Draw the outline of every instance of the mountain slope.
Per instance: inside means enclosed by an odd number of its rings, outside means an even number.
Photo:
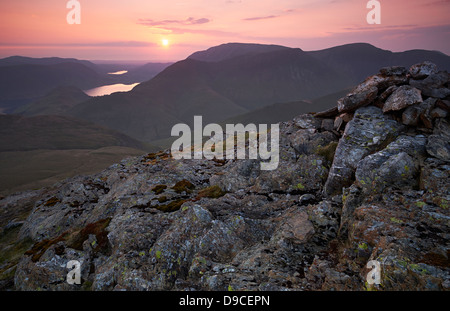
[[[13,112],[19,114],[26,116],[45,115],[63,115],[70,109],[78,104],[87,100],[90,98],[88,95],[81,90],[75,87],[67,86],[60,86],[36,101],[29,104],[21,107]]]
[[[107,81],[107,77],[103,77],[94,70],[82,64],[75,62],[63,62],[63,63],[44,65],[26,64],[0,67],[0,108],[12,109],[16,109],[21,105],[31,102],[31,101],[43,96],[58,86],[74,86],[82,89],[86,89],[102,85]]]
[[[94,149],[109,146],[125,146],[140,149],[145,149],[143,144],[123,134],[82,121],[63,116],[44,116],[26,117],[15,115],[0,115],[0,151],[18,151],[42,149],[62,150],[67,149]]]
[[[73,58],[45,57],[47,58],[37,58],[18,56],[5,57],[7,58],[0,59],[0,66],[6,66],[29,65],[54,65],[64,63],[77,63],[85,66],[92,69],[96,70],[97,66],[93,63],[89,61],[84,60],[80,60]]]
[[[41,116],[27,117],[16,115],[0,115],[0,194],[6,194],[15,191],[34,189],[51,185],[66,178],[81,174],[90,174],[98,172],[127,157],[143,154],[147,151],[158,149],[147,144],[144,144],[118,132],[85,122],[62,116]]]
[[[222,122],[224,124],[235,124],[239,123],[243,124],[247,124],[251,123],[256,124],[273,124],[290,120],[299,115],[314,112],[324,111],[334,107],[336,104],[337,100],[349,93],[350,89],[344,90],[309,101],[299,101],[283,103],[278,103],[260,108],[244,114],[233,117]]]
[[[205,62],[190,58],[176,63],[166,69],[154,78],[135,87],[131,92],[92,99],[75,107],[69,112],[72,116],[116,129],[139,140],[148,141],[169,137],[172,126],[180,122],[191,124],[195,115],[202,115],[205,122],[216,122],[279,102],[287,102],[316,97],[341,90],[353,86],[353,81],[341,75],[299,49],[277,48],[273,51],[256,54],[246,54],[214,62]]]
[[[414,64],[422,62],[426,60],[433,62],[442,70],[450,70],[450,57],[440,52],[423,50],[414,50],[402,52],[393,52],[381,49],[366,43],[354,43],[330,48],[322,50],[307,52],[310,55],[327,65],[345,74],[358,82],[366,78],[367,76],[375,74],[381,68],[387,66],[402,66],[409,67]]]
[[[211,48],[205,51],[197,52],[189,57],[166,68],[151,80],[142,83],[127,93],[119,93],[91,99],[75,106],[67,113],[71,116],[114,129],[139,140],[148,142],[169,137],[171,128],[178,122],[192,124],[194,115],[202,115],[205,123],[218,122],[263,108],[268,105],[309,100],[352,87],[369,75],[376,74],[379,68],[395,64],[408,67],[413,64],[428,60],[434,61],[440,68],[450,70],[450,57],[439,52],[418,50],[396,53],[380,49],[368,44],[350,44],[319,51],[307,52],[298,49],[269,45],[231,43]]]
[[[228,43],[213,47],[212,47],[204,51],[199,51],[192,54],[187,58],[191,59],[208,62],[217,62],[229,59],[240,56],[247,55],[253,55],[281,50],[288,49],[287,47],[275,45],[252,44],[244,43]]]

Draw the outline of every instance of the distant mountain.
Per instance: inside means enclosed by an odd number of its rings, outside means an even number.
[[[191,59],[208,62],[217,62],[229,59],[240,56],[265,53],[280,50],[288,49],[287,47],[276,45],[250,44],[246,43],[228,43],[213,47],[212,47],[204,51],[199,51],[192,54],[187,58]]]
[[[307,53],[327,65],[357,81],[363,80],[368,76],[372,75],[378,72],[379,68],[387,66],[402,66],[409,67],[414,64],[422,62],[426,60],[433,62],[442,70],[450,71],[450,57],[442,53],[436,51],[418,50],[414,50],[402,52],[393,52],[381,49],[366,43],[354,43],[330,48],[318,51],[312,51]]]
[[[13,56],[1,59],[0,60],[0,66],[6,66],[29,65],[54,65],[64,63],[78,63],[95,70],[97,66],[93,63],[85,60],[80,60],[73,58],[45,57],[47,58],[35,58],[19,56]]]
[[[120,83],[127,84],[138,83],[149,80],[155,76],[172,63],[150,63],[142,65],[130,64],[95,64],[88,61],[71,58],[60,58],[56,57],[42,58],[34,58],[18,56],[12,56],[0,60],[0,112],[12,113],[16,110],[20,111],[23,110],[25,105],[33,103],[45,96],[56,88],[61,87],[73,87],[85,90],[105,85]],[[121,75],[113,75],[108,73],[123,70],[129,71]]]
[[[272,113],[277,109],[290,109],[294,106],[279,105],[266,109],[262,108],[279,103],[306,103],[311,100],[351,88],[370,75],[376,74],[380,67],[395,65],[409,66],[427,60],[434,62],[443,70],[450,70],[450,56],[434,51],[417,50],[395,53],[362,43],[344,45],[324,50],[307,52],[298,49],[272,45],[229,43],[194,53],[186,59],[173,64],[165,68],[166,64],[151,64],[140,67],[132,66],[127,74],[111,77],[116,82],[141,76],[142,80],[161,70],[155,77],[135,87],[132,91],[88,99],[68,110],[67,115],[119,131],[138,140],[149,142],[169,137],[172,126],[180,122],[191,124],[195,115],[202,115],[204,122],[222,122],[228,119],[257,111],[259,115]],[[60,63],[52,65],[27,65],[0,67],[0,98],[7,96],[12,100],[19,96],[36,96],[37,92],[42,92],[39,98],[46,95],[58,85],[73,85],[83,89],[80,84],[88,84],[100,81],[104,78],[101,74],[79,63]],[[34,114],[38,113],[37,110],[55,106],[59,100],[49,103],[47,99],[37,105]],[[71,67],[64,77],[56,74],[54,67]],[[60,104],[67,107],[75,103],[69,101],[69,105],[62,99]],[[309,107],[305,107],[305,111],[314,111]],[[7,69],[11,71],[6,75],[3,71]]]
[[[83,89],[87,89],[100,86],[108,81],[106,77],[100,75],[95,70],[77,62],[64,62],[60,63],[47,65],[35,64],[9,65],[0,67],[0,108],[6,109],[6,112],[16,109],[21,106],[39,98],[45,95],[58,86],[74,86]]]
[[[90,98],[88,95],[78,88],[70,86],[61,86],[56,88],[41,98],[27,105],[23,106],[18,109],[14,111],[14,113],[26,116],[47,115],[64,115],[69,110],[78,104],[84,102]]]
[[[154,78],[137,86],[130,93],[120,93],[92,99],[75,107],[70,111],[70,115],[105,126],[110,127],[143,141],[150,141],[170,136],[170,131],[173,125],[180,122],[191,124],[196,113],[202,115],[204,122],[219,122],[231,117],[252,111],[274,103],[296,101],[316,97],[348,88],[356,82],[348,78],[299,49],[282,48],[270,46],[268,53],[262,46],[259,54],[252,48],[250,54],[241,53],[237,56],[220,61],[212,62],[199,61],[191,57],[170,66]],[[244,51],[249,47],[244,44]]]
[[[118,132],[85,122],[62,116],[43,116],[27,117],[15,115],[0,115],[0,152],[9,151],[20,151],[42,149],[60,150],[73,149],[95,149],[110,146],[122,146],[140,149],[146,148],[144,144],[136,140]]]

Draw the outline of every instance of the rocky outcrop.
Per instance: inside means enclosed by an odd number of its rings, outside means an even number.
[[[46,189],[0,199],[2,229],[1,237],[0,287],[20,290],[374,290],[450,290],[450,217],[449,206],[450,196],[449,99],[444,90],[449,88],[448,74],[441,72],[430,62],[409,68],[391,67],[381,69],[379,74],[369,78],[338,102],[337,107],[316,115],[306,114],[280,124],[280,148],[278,169],[261,172],[258,160],[174,160],[168,151],[127,159],[96,175],[72,178]],[[67,264],[72,259],[81,263],[81,285],[71,285],[66,282]],[[381,284],[369,284],[367,262],[377,260],[381,267]]]
[[[341,192],[343,186],[349,186],[353,181],[356,168],[360,160],[372,153],[380,149],[397,136],[399,135],[402,125],[395,121],[391,116],[383,114],[380,108],[372,106],[357,109],[354,118],[348,123],[336,149],[336,154],[325,185],[325,194],[330,196]]]

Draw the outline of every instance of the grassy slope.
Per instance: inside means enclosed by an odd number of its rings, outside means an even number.
[[[49,186],[61,180],[78,175],[86,175],[99,172],[113,164],[118,162],[127,157],[145,154],[145,151],[126,147],[114,146],[91,150],[80,149],[66,150],[42,150],[22,151],[0,152],[0,195],[7,195],[17,191],[37,189],[42,187]]]
[[[57,181],[79,174],[90,174],[98,172],[117,162],[129,156],[141,155],[147,152],[160,150],[159,148],[137,141],[123,134],[91,124],[62,116],[47,116],[25,117],[14,115],[1,115],[0,120],[0,194],[5,195],[14,191],[35,189],[53,184]]]
[[[95,149],[108,146],[122,146],[140,149],[144,148],[143,144],[121,133],[86,122],[62,116],[43,116],[25,117],[14,115],[0,115],[0,151],[20,151],[40,149],[52,149],[56,150],[75,149]]]
[[[27,105],[20,107],[13,112],[15,113],[27,116],[46,115],[64,115],[66,111],[78,104],[84,101],[89,100],[90,97],[81,90],[75,87],[67,86],[61,86],[54,89],[43,97]]]

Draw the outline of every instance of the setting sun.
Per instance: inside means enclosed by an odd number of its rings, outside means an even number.
[[[164,47],[168,47],[169,45],[169,40],[167,39],[162,39],[162,41],[161,42]]]

